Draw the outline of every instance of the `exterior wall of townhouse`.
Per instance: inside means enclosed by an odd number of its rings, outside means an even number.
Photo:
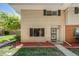
[[[59,36],[60,34],[59,39],[60,41],[64,41],[65,39],[65,24],[64,17],[65,19],[64,15],[64,11],[61,11],[61,16],[45,16],[43,15],[43,11],[41,10],[21,10],[21,17],[22,15],[21,19],[22,17],[21,24],[21,42],[40,42],[51,41],[51,26],[52,28],[55,24],[56,27],[56,25],[60,25],[60,28],[59,29],[60,31]],[[45,28],[45,36],[43,37],[30,37],[29,34],[29,29],[33,27],[34,28]]]
[[[77,42],[79,42],[75,40],[77,39],[74,39],[74,34],[73,36],[74,30],[75,27],[79,27],[79,14],[75,14],[74,12],[74,8],[72,7],[73,8],[69,8],[66,12],[66,22],[65,33],[65,37],[66,41],[70,43]]]
[[[66,37],[65,38],[67,42],[71,43],[75,42],[79,42],[74,38],[74,29],[75,27],[79,27],[79,25],[66,25],[66,27],[65,31],[66,29],[65,34]]]

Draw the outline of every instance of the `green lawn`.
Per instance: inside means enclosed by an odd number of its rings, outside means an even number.
[[[69,50],[78,55],[79,55],[79,48],[68,48]]]
[[[61,51],[56,48],[21,48],[18,52],[13,55],[16,56],[64,56],[64,55]]]
[[[13,53],[13,52],[18,50],[18,48],[14,48],[10,46],[12,45],[7,45],[0,48],[0,56],[4,55],[8,55],[5,53]],[[2,42],[9,40],[15,40],[15,36],[17,35],[7,35],[5,36],[0,36],[0,44],[2,44]]]
[[[12,47],[10,46],[7,46],[0,48],[0,56],[4,54],[9,51],[9,49]]]
[[[0,49],[0,56],[11,56],[20,49],[20,47],[16,48],[10,47],[12,46],[6,45],[8,46],[5,46],[1,48]]]
[[[10,40],[15,38],[15,35],[8,35],[4,36],[0,36],[0,42],[7,41],[5,40]]]

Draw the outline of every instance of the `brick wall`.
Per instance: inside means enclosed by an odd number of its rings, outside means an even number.
[[[73,36],[74,30],[75,27],[79,27],[79,25],[66,25],[65,30],[65,40],[70,43],[77,42],[79,42],[75,39],[74,38],[74,34]]]

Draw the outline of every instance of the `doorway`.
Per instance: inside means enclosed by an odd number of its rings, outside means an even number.
[[[54,42],[58,42],[59,40],[59,26],[55,27],[52,27],[51,30],[51,41]]]

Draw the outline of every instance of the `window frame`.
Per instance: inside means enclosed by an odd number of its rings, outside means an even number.
[[[31,37],[44,37],[45,35],[45,28],[30,28],[30,32],[29,30],[30,34],[29,32],[30,36]],[[37,31],[36,32],[36,30],[37,30]]]

